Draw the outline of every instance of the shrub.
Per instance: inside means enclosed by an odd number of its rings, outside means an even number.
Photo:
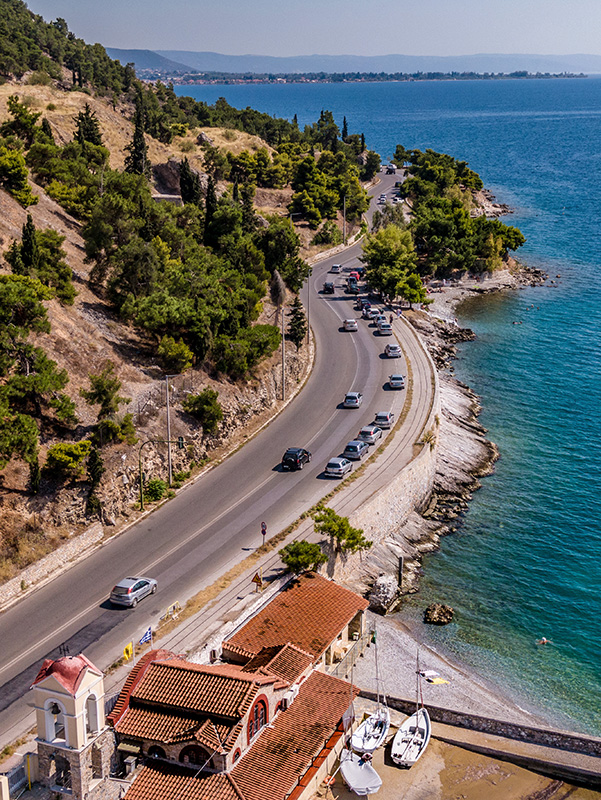
[[[155,478],[148,481],[144,495],[146,500],[153,502],[160,501],[165,495],[167,491],[167,486],[166,482],[159,478]]]
[[[48,103],[46,107],[46,108],[48,111],[52,111],[56,110],[56,105],[53,103]]]
[[[51,83],[51,79],[49,75],[45,72],[41,71],[35,71],[28,77],[27,82],[30,85],[48,85]]]
[[[67,443],[63,442],[55,444],[49,449],[45,466],[45,469],[50,472],[56,472],[59,476],[64,477],[72,476],[77,477],[83,473],[83,464],[89,453],[91,448],[91,440],[85,440],[75,443]]]
[[[226,141],[231,142],[236,141],[238,137],[237,133],[232,130],[228,129],[223,132],[223,137]]]
[[[236,338],[223,335],[216,337],[213,353],[216,369],[234,378],[241,378],[265,356],[269,356],[278,348],[282,335],[274,325],[257,325],[240,332]]]
[[[340,230],[332,220],[326,220],[326,221],[314,237],[311,243],[315,245],[338,245],[342,243],[343,238]]]
[[[328,559],[327,558],[317,543],[311,543],[303,540],[301,541],[293,542],[287,545],[279,551],[280,557],[288,570],[296,574],[309,570],[315,570]]]
[[[180,143],[179,148],[181,152],[187,153],[191,152],[195,150],[195,145],[192,140],[186,139]]]
[[[201,424],[205,432],[210,433],[215,433],[219,422],[223,419],[223,410],[218,400],[218,392],[207,387],[196,395],[189,395],[183,403],[184,410],[196,418]]]
[[[157,352],[161,359],[164,367],[169,372],[181,373],[188,369],[193,364],[193,354],[189,347],[180,339],[177,343],[174,338],[169,336],[164,336],[160,341]]]

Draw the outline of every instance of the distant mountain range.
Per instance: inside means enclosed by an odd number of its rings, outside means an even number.
[[[582,54],[566,55],[504,54],[479,54],[459,56],[423,56],[397,55],[367,56],[343,55],[316,55],[283,57],[252,55],[227,55],[218,53],[171,50],[125,50],[114,48],[105,48],[110,57],[120,60],[122,64],[134,62],[137,70],[154,70],[165,73],[200,72],[265,73],[302,73],[383,72],[388,73],[445,72],[509,73],[522,70],[532,73],[601,73],[601,55]]]

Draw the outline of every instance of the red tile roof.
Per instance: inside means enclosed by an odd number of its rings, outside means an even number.
[[[227,641],[222,644],[225,656],[228,651],[249,658],[257,654],[265,647],[271,647],[289,642],[317,659],[358,612],[367,608],[368,601],[351,591],[327,579],[313,573],[307,573],[290,584],[276,596]]]
[[[125,800],[246,800],[230,775],[224,773],[218,774],[212,774],[202,773],[198,775],[192,770],[166,764],[150,762],[141,771],[125,795]]]
[[[287,710],[280,713],[269,728],[264,728],[250,749],[235,765],[231,774],[247,800],[281,800],[290,793],[311,765],[312,759],[320,753],[358,692],[349,683],[320,672],[313,672],[301,686],[298,696]]]
[[[241,668],[243,672],[261,673],[266,675],[271,674],[281,678],[289,684],[295,682],[308,668],[313,662],[313,657],[294,645],[289,643],[279,646],[264,648]]]
[[[49,676],[52,676],[74,697],[87,670],[89,670],[99,677],[104,674],[88,660],[82,653],[76,656],[65,656],[56,660],[50,659],[45,660],[30,689]]]
[[[147,652],[135,665],[129,674],[122,688],[116,703],[112,711],[107,717],[107,722],[112,725],[116,724],[127,709],[131,693],[141,680],[149,664],[154,661],[159,660],[165,660],[176,657],[172,652],[164,649],[158,649]]]
[[[150,663],[142,679],[132,691],[130,702],[135,700],[137,704],[152,704],[155,709],[182,709],[191,714],[213,715],[238,720],[243,716],[250,707],[261,686],[274,683],[275,677],[244,673],[238,665],[200,665],[175,659],[170,661]]]

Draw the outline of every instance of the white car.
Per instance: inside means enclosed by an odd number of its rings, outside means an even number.
[[[345,319],[343,322],[343,327],[345,331],[358,331],[358,325],[357,320],[353,319]]]
[[[361,393],[357,392],[348,392],[345,397],[342,405],[346,408],[357,408],[361,405],[363,397]]]
[[[393,197],[392,202],[394,204],[402,204],[403,200],[401,197]]]
[[[401,374],[391,374],[389,378],[388,384],[391,389],[401,389],[405,388],[405,377]]]
[[[400,345],[391,343],[386,345],[385,350],[385,355],[390,358],[402,357],[402,351]]]
[[[383,432],[382,429],[375,425],[369,425],[362,428],[359,432],[357,439],[365,442],[370,445],[375,444],[377,440],[383,436]]]
[[[352,463],[348,459],[341,457],[331,458],[325,468],[325,474],[334,477],[342,477],[352,470]]]
[[[333,264],[330,269],[330,273],[335,274],[340,274],[342,270],[342,266],[339,264]]]
[[[379,335],[392,335],[393,331],[392,325],[387,322],[382,322],[377,325]]]
[[[384,411],[382,412],[376,412],[374,419],[374,424],[378,427],[383,429],[387,429],[391,428],[394,422],[394,412],[390,411]]]

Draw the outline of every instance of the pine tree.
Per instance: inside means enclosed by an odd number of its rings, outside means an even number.
[[[100,128],[95,112],[92,111],[88,103],[86,103],[83,111],[79,112],[76,121],[76,130],[73,138],[83,146],[86,142],[98,146],[102,146],[102,140]]]
[[[348,129],[346,116],[344,116],[341,137],[342,141],[346,141],[346,140],[348,136]]]
[[[242,202],[242,227],[245,232],[252,232],[256,230],[257,224],[256,216],[253,202],[256,189],[255,185],[251,183],[244,183],[241,188]]]
[[[295,345],[298,352],[307,333],[307,321],[303,306],[297,294],[294,299],[289,314],[290,320],[288,328],[288,335],[290,339]]]
[[[186,157],[180,164],[180,189],[182,200],[186,205],[188,203],[200,206],[202,202],[202,190],[199,175],[191,167]]]
[[[54,136],[49,121],[44,117],[41,123],[41,129],[51,144],[55,144]]]
[[[150,177],[150,165],[144,133],[143,112],[139,103],[136,108],[135,121],[135,127],[132,142],[125,149],[129,152],[125,159],[125,171],[129,173],[143,175],[148,178]]]
[[[31,214],[27,214],[27,220],[22,229],[22,242],[20,250],[20,256],[26,274],[35,274],[39,264],[39,252],[35,226]]]

